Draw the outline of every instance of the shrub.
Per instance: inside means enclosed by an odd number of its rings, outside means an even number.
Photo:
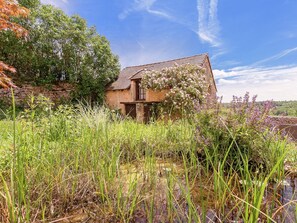
[[[30,96],[27,100],[27,107],[22,113],[22,117],[26,119],[32,121],[30,122],[37,121],[43,117],[48,117],[51,113],[54,103],[48,98],[41,94],[36,97],[33,95]]]
[[[198,114],[198,126],[196,130],[197,139],[202,149],[200,152],[205,156],[211,157],[216,164],[222,163],[224,159],[227,165],[228,166],[238,171],[244,168],[244,164],[245,162],[250,170],[268,171],[274,165],[276,160],[282,151],[278,151],[278,145],[276,142],[280,139],[275,131],[273,131],[273,124],[269,118],[268,115],[272,107],[272,102],[265,102],[263,106],[256,105],[256,96],[254,96],[250,102],[249,95],[247,92],[243,98],[239,97],[234,97],[230,108],[227,112],[223,113],[219,107],[214,111],[204,111]]]

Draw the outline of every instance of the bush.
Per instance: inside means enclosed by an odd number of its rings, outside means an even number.
[[[274,166],[275,161],[282,152],[278,147],[279,137],[277,133],[273,131],[273,124],[268,116],[268,115],[272,107],[272,102],[267,102],[261,107],[255,104],[256,96],[253,97],[252,101],[249,101],[249,95],[247,92],[244,98],[238,97],[234,97],[229,110],[223,113],[219,106],[214,111],[204,111],[199,114],[197,119],[198,125],[196,132],[198,142],[203,149],[199,152],[205,157],[211,158],[213,163],[218,165],[223,162],[226,162],[227,166],[232,168],[238,171],[244,168],[244,164],[247,164],[250,170],[263,172],[268,171]]]

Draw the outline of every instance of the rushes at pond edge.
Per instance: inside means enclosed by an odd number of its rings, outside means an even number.
[[[23,114],[10,120],[0,120],[1,136],[0,154],[1,158],[1,181],[0,185],[1,201],[1,222],[16,222],[53,221],[71,216],[79,216],[83,219],[98,220],[109,222],[128,222],[146,219],[150,222],[164,221],[203,222],[208,218],[215,218],[223,220],[242,219],[247,223],[259,218],[273,221],[274,210],[267,212],[269,208],[265,203],[267,186],[276,180],[281,181],[284,177],[283,163],[286,157],[286,150],[290,145],[277,135],[262,131],[266,111],[257,112],[260,116],[252,122],[241,121],[250,117],[252,106],[247,100],[239,105],[248,109],[238,109],[240,116],[235,110],[226,117],[224,113],[216,111],[204,111],[188,119],[173,121],[158,121],[145,125],[129,120],[125,120],[103,108],[61,106],[47,114],[42,113],[27,116]],[[15,151],[8,148],[9,144],[14,145]],[[254,182],[261,182],[260,186]],[[27,110],[27,114],[33,111]]]

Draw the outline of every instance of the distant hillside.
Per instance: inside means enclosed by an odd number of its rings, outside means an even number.
[[[270,115],[283,116],[292,116],[297,117],[297,101],[274,101],[273,104],[274,104],[274,108],[272,110],[272,114]],[[231,103],[223,103],[223,107],[227,109],[229,108],[230,104]],[[261,106],[263,105],[263,102],[255,102]]]
[[[276,101],[274,102],[275,106],[275,109],[273,109],[273,113],[274,115],[289,116],[296,116],[297,118],[297,101]]]

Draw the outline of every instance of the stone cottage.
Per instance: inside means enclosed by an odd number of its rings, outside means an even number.
[[[192,64],[197,65],[204,68],[211,86],[209,89],[209,95],[207,103],[210,104],[214,100],[216,100],[216,94],[217,90],[213,75],[209,58],[207,54],[202,54],[189,57],[172,60],[149,64],[136,66],[127,67],[122,70],[117,80],[114,82],[107,88],[105,101],[108,106],[113,109],[119,109],[123,115],[126,115],[136,119],[139,121],[145,121],[149,120],[151,113],[151,109],[153,105],[160,102],[164,100],[167,90],[158,91],[148,90],[141,88],[140,84],[142,77],[146,71],[151,70],[159,71],[165,68],[172,67],[176,65]]]

